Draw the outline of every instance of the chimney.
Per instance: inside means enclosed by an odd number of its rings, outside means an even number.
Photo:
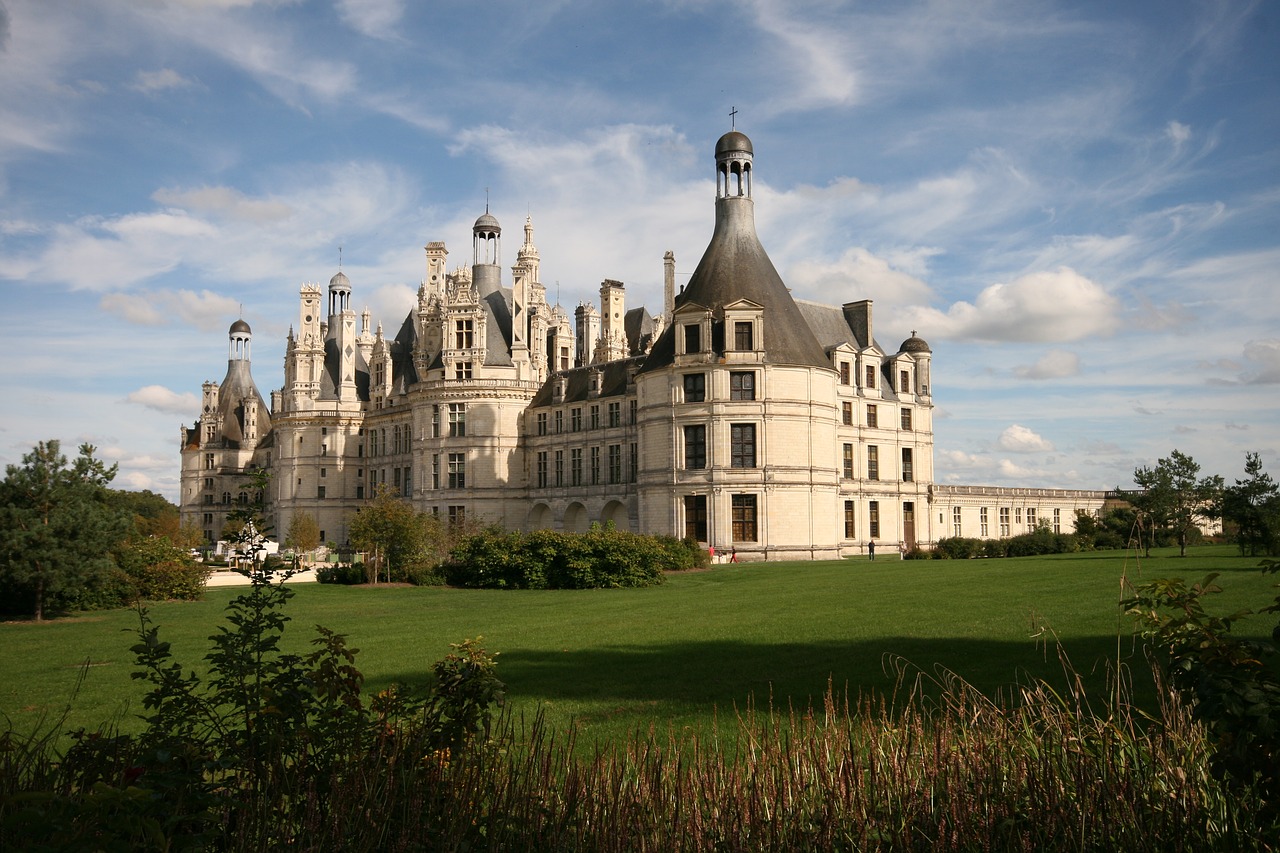
[[[873,341],[872,314],[872,300],[867,299],[845,304],[842,308],[845,319],[853,333],[860,347],[867,347],[872,345]]]

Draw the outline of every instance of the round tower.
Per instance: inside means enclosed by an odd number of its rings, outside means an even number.
[[[496,218],[487,211],[477,219],[473,227],[473,282],[481,298],[498,290],[500,286],[501,272],[499,264],[501,228]]]

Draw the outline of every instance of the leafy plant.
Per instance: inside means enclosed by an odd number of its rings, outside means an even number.
[[[1159,579],[1136,586],[1134,596],[1123,602],[1126,612],[1137,620],[1145,636],[1159,645],[1171,683],[1189,703],[1194,717],[1208,726],[1214,745],[1211,763],[1215,775],[1236,787],[1260,791],[1267,818],[1280,824],[1280,678],[1266,660],[1278,651],[1274,643],[1232,636],[1233,625],[1255,613],[1247,608],[1225,616],[1209,613],[1204,604],[1206,598],[1222,591],[1216,583],[1217,574],[1212,574],[1189,587],[1182,579]],[[1264,573],[1276,573],[1280,561],[1269,560],[1262,563]],[[1258,613],[1280,613],[1280,594],[1273,603]],[[1280,642],[1280,621],[1272,634]]]

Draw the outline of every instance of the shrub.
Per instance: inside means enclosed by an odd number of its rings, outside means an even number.
[[[452,585],[476,588],[571,589],[647,586],[663,582],[663,572],[707,565],[707,556],[697,545],[673,538],[641,535],[600,528],[581,534],[541,530],[525,533],[488,530],[466,538],[455,546],[443,568],[444,578]]]
[[[330,584],[351,585],[362,584],[366,582],[365,570],[362,562],[352,564],[327,564],[315,570],[318,583]]]
[[[970,559],[981,555],[982,540],[963,537],[947,537],[939,540],[935,546],[935,552],[940,555],[942,559]]]

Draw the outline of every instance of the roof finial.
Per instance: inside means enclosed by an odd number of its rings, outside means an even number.
[[[338,264],[339,270],[340,273],[342,269],[342,258],[343,248],[341,244],[338,246],[339,252],[339,262]]]
[[[731,118],[731,129],[736,129],[736,115],[737,113],[736,106],[732,106],[730,114]]]
[[[486,196],[486,214],[490,213],[489,212],[489,195],[490,189],[487,185],[485,188]]]

